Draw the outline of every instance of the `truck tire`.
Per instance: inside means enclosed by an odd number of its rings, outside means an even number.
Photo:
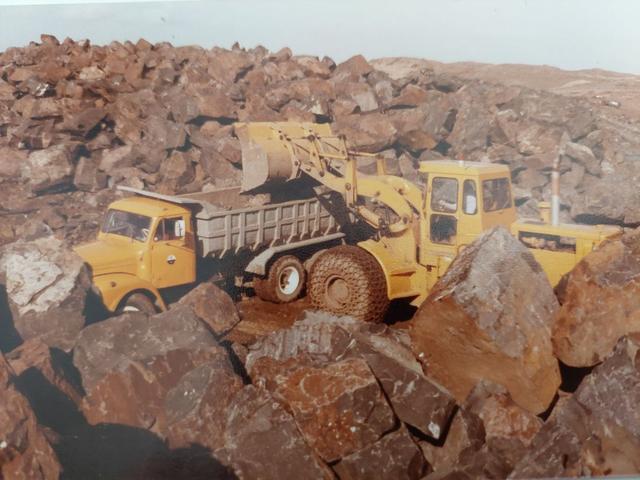
[[[286,255],[277,259],[271,266],[266,277],[255,277],[253,283],[254,290],[261,299],[275,303],[287,303],[295,300],[300,297],[305,284],[306,274],[305,268],[300,260],[294,256],[290,255]]]
[[[381,322],[389,305],[386,281],[383,271],[374,257],[364,250],[355,246],[343,245],[329,249],[320,256],[314,264],[309,274],[308,293],[314,307],[339,315],[348,315],[367,322]]]
[[[153,315],[157,313],[157,309],[151,299],[146,295],[142,293],[134,293],[125,299],[117,311],[118,314],[129,312],[141,312],[149,315]]]

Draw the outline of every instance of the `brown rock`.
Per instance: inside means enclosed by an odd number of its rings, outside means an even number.
[[[272,389],[274,397],[282,400],[291,410],[297,425],[308,444],[326,461],[333,461],[373,443],[394,426],[395,418],[375,378],[364,360],[352,359],[317,367],[300,364],[295,360],[290,361],[285,364],[275,365],[273,360],[263,358],[253,365],[252,376],[266,382],[267,387]]]
[[[373,68],[362,55],[356,55],[341,63],[334,69],[333,76],[334,81],[339,81],[345,79],[353,80],[357,81],[361,77],[366,76],[372,72]]]
[[[78,388],[72,381],[67,367],[61,357],[61,354],[51,349],[39,339],[30,339],[6,355],[6,359],[17,377],[22,377],[27,383],[30,379],[30,377],[42,375],[50,385],[52,385],[69,398],[74,404],[79,405],[81,401],[81,393]],[[38,398],[29,400],[33,403],[34,401],[47,402],[46,398]]]
[[[14,149],[7,147],[0,147],[0,181],[7,179],[14,179],[20,176],[23,163],[27,161],[27,154],[25,151]]]
[[[106,114],[105,110],[101,108],[89,108],[66,118],[61,127],[62,130],[67,131],[73,134],[81,137],[85,137],[105,118]]]
[[[640,401],[640,371],[638,367],[638,353],[640,349],[640,336],[634,334],[619,341],[611,355],[587,377],[583,381],[573,396],[557,406],[552,415],[533,440],[529,448],[511,474],[509,478],[528,478],[618,475],[634,475],[640,471],[640,411],[637,407]]]
[[[89,391],[108,373],[126,368],[132,363],[138,362],[182,348],[191,350],[204,349],[217,346],[217,342],[201,321],[186,307],[181,307],[150,317],[140,314],[126,314],[88,326],[81,333],[76,343],[73,354],[73,363],[80,372],[84,388]]]
[[[421,478],[429,471],[429,467],[424,458],[421,451],[412,439],[406,428],[400,427],[397,431],[387,434],[377,442],[365,448],[345,457],[333,467],[341,480],[371,479],[392,480],[416,480]]]
[[[15,327],[23,339],[38,337],[46,344],[69,351],[85,323],[84,309],[88,292],[91,284],[90,275],[82,259],[74,253],[64,248],[63,243],[52,236],[31,241],[20,241],[4,246],[0,252],[0,276],[5,275],[7,294]]]
[[[13,386],[14,378],[12,370],[1,353],[0,354],[0,418],[0,478],[23,480],[57,480],[61,472],[61,467],[53,450],[39,426],[28,402]]]
[[[306,56],[295,56],[294,61],[300,64],[306,77],[317,77],[325,79],[330,77],[331,73],[331,69],[329,65],[319,60],[318,57]]]
[[[49,148],[45,150],[31,152],[26,161],[22,165],[21,171],[22,177],[30,183],[31,189],[34,194],[41,194],[47,192],[68,188],[72,183],[73,179],[74,167],[72,163],[72,154],[71,150],[67,145],[61,144]]]
[[[81,157],[78,161],[75,170],[73,183],[78,190],[90,192],[94,192],[100,188],[104,188],[105,184],[98,172],[98,163],[96,159],[85,157]]]
[[[155,144],[165,149],[176,149],[184,146],[186,139],[186,133],[183,125],[182,125],[153,116],[145,121],[143,129],[145,133],[145,140]]]
[[[589,147],[576,143],[568,142],[563,145],[563,153],[571,159],[584,167],[590,174],[598,176],[601,175],[602,171],[599,160],[595,156]]]
[[[280,361],[302,357],[310,358],[319,365],[347,358],[361,358],[365,360],[377,378],[397,416],[402,420],[434,438],[438,439],[447,426],[456,402],[447,391],[423,375],[421,366],[415,359],[408,346],[409,341],[403,334],[383,328],[364,325],[347,317],[341,318],[307,312],[306,317],[295,323],[293,327],[280,330],[253,345],[247,358],[246,365],[248,372],[252,375],[254,363],[264,356]]]
[[[379,107],[376,96],[372,88],[367,83],[353,82],[336,84],[336,92],[338,96],[345,97],[356,103],[358,109],[358,113],[365,113],[377,110]]]
[[[192,156],[190,152],[173,151],[163,163],[161,172],[162,172],[164,180],[170,183],[174,189],[185,186],[193,180],[195,176],[195,172],[192,160]]]
[[[390,148],[396,140],[397,135],[397,131],[388,119],[383,115],[379,113],[373,113],[366,115],[351,115],[338,119],[335,125],[337,133],[346,135],[349,147],[353,149],[369,152],[378,152]]]
[[[223,336],[237,324],[240,320],[239,314],[233,301],[227,293],[212,283],[202,283],[182,298],[178,303],[180,305],[186,305],[190,307],[198,318],[207,325],[214,335],[218,337]]]
[[[640,304],[638,295],[640,284],[636,279],[640,270],[640,237],[637,231],[624,236],[620,239],[609,241],[583,259],[561,282],[558,289],[562,305],[555,318],[552,333],[552,339],[556,356],[565,364],[576,367],[583,367],[595,365],[607,357],[620,337],[632,332],[640,332]]]
[[[236,107],[234,103],[229,97],[219,90],[214,90],[208,89],[194,92],[197,108],[200,116],[211,118],[218,118],[233,119],[237,118]]]
[[[202,445],[214,451],[224,447],[224,434],[229,405],[236,394],[243,386],[242,380],[234,373],[230,363],[227,359],[224,363],[213,361],[201,365],[186,373],[167,394],[164,403],[164,409],[166,413],[168,442],[171,448],[178,448],[187,447],[195,443]]]
[[[414,351],[424,363],[427,375],[440,383],[462,402],[477,382],[484,379],[505,386],[517,404],[537,414],[547,409],[560,383],[559,367],[551,349],[550,331],[552,319],[558,307],[557,301],[544,273],[531,254],[503,228],[495,228],[485,233],[458,255],[448,270],[435,286],[410,323],[410,332]]]
[[[108,372],[94,385],[88,390],[82,404],[82,409],[89,423],[95,425],[101,423],[117,423],[151,430],[163,437],[167,432],[168,423],[164,405],[165,395],[181,381],[182,376],[201,365],[212,363],[234,376],[226,352],[220,347],[210,347],[205,349],[176,349],[152,357],[128,362],[127,366],[121,365]]]
[[[239,392],[234,398],[230,407],[225,430],[225,446],[224,455],[228,458],[228,462],[240,479],[258,478],[280,480],[307,478],[330,479],[334,476],[305,442],[296,426],[294,419],[284,409],[266,390],[249,385]]]
[[[426,90],[415,85],[409,84],[401,91],[399,95],[389,102],[388,106],[392,108],[414,108],[427,101],[429,94]]]

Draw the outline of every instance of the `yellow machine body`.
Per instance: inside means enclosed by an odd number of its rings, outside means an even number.
[[[579,261],[605,239],[620,234],[622,229],[613,226],[555,225],[536,220],[518,220],[512,196],[510,173],[507,165],[449,160],[421,162],[419,172],[424,178],[424,188],[399,177],[386,174],[384,159],[377,157],[377,175],[358,174],[357,160],[374,155],[349,150],[345,138],[332,135],[329,126],[291,122],[237,124],[236,128],[243,150],[243,188],[248,191],[274,181],[285,183],[307,174],[326,187],[342,194],[348,208],[376,230],[377,236],[357,244],[376,259],[384,273],[389,299],[410,298],[413,305],[422,303],[435,283],[446,271],[458,253],[486,230],[496,226],[506,227],[528,247],[539,262],[553,285]]]
[[[243,151],[243,190],[249,191],[268,183],[287,183],[303,176],[309,176],[328,189],[341,194],[349,210],[377,232],[373,237],[357,244],[375,258],[384,273],[389,299],[408,298],[414,306],[422,303],[435,283],[446,271],[458,253],[486,230],[499,225],[508,229],[532,251],[553,285],[581,259],[605,239],[621,233],[621,228],[608,226],[554,225],[536,220],[517,220],[511,193],[510,171],[506,165],[445,160],[422,162],[418,169],[424,181],[420,186],[385,172],[385,160],[374,155],[349,150],[345,138],[332,135],[329,124],[285,123],[240,123],[236,127]],[[119,200],[111,204],[96,241],[77,247],[76,251],[90,265],[94,281],[107,308],[115,312],[133,293],[142,293],[154,301],[157,308],[164,310],[166,306],[160,293],[162,289],[188,284],[196,281],[196,234],[190,209],[167,198],[153,198],[138,195]],[[357,160],[364,157],[376,157],[377,175],[365,175],[358,172]]]

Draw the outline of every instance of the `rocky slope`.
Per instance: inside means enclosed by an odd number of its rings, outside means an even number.
[[[640,376],[636,289],[640,271],[640,236],[631,233],[587,257],[554,292],[527,251],[504,230],[492,230],[464,251],[411,321],[375,326],[308,311],[306,299],[282,307],[251,299],[235,304],[225,292],[210,284],[200,285],[161,315],[128,314],[103,320],[97,313],[86,269],[68,247],[95,234],[103,208],[118,195],[112,187],[121,183],[173,194],[237,184],[240,177],[240,152],[233,128],[234,121],[291,120],[329,122],[357,148],[384,155],[391,170],[418,183],[417,161],[444,157],[506,163],[511,168],[520,211],[534,215],[536,201],[548,197],[550,163],[561,154],[564,217],[629,225],[640,223],[640,210],[635,185],[640,142],[633,112],[596,98],[536,83],[531,76],[519,82],[449,71],[435,64],[368,61],[358,55],[343,63],[263,49],[178,47],[141,41],[98,46],[43,36],[40,43],[0,53],[0,351],[0,399],[0,447],[0,478],[341,478],[511,478],[638,473],[640,453],[639,409]],[[507,261],[497,252],[511,252]]]

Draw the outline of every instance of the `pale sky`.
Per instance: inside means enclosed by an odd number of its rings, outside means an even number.
[[[0,50],[13,46],[22,46],[33,40],[38,41],[41,33],[52,33],[61,40],[68,36],[75,39],[89,38],[95,44],[106,44],[113,40],[136,40],[142,36],[151,41],[169,41],[175,45],[196,44],[208,48],[215,46],[229,47],[236,41],[248,48],[261,44],[273,51],[287,45],[297,54],[328,55],[338,62],[360,52],[369,58],[391,56],[419,57],[448,62],[461,61],[504,63],[546,64],[568,69],[598,68],[640,74],[640,0],[220,0],[153,2],[40,1],[22,2],[0,0]]]

